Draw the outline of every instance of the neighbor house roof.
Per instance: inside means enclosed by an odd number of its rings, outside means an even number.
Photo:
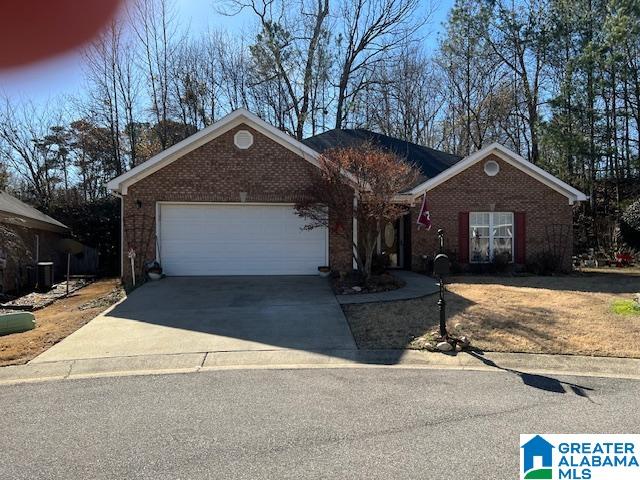
[[[320,153],[332,148],[347,147],[359,147],[365,143],[369,143],[406,159],[420,170],[421,175],[416,186],[448,169],[462,159],[462,157],[423,146],[417,144],[364,129],[335,129],[304,139],[303,143]]]
[[[0,191],[0,222],[13,223],[11,224],[22,225],[29,228],[36,228],[45,230],[62,231],[67,231],[69,227],[23,202],[4,191]]]

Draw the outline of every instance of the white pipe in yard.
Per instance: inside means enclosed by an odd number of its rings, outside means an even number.
[[[67,256],[67,262],[66,289],[66,294],[68,297],[69,293],[70,271],[70,261],[71,253],[68,253]]]
[[[133,286],[137,285],[136,284],[135,269],[135,260],[136,254],[134,250],[130,249],[128,253],[128,257],[130,258],[131,266],[132,278]]]

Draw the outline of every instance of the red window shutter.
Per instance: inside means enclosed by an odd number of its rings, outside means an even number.
[[[458,263],[464,264],[469,262],[469,212],[459,212],[458,233]]]
[[[525,212],[516,212],[514,215],[515,242],[514,247],[514,258],[516,264],[525,264],[526,260],[526,219]]]

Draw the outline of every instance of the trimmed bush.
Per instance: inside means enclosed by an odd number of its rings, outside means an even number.
[[[634,249],[640,249],[640,199],[638,199],[629,206],[622,215],[620,223],[620,231],[624,242]]]
[[[548,250],[544,252],[540,252],[532,256],[532,258],[527,262],[526,269],[527,271],[536,275],[551,275],[562,272],[561,258]]]

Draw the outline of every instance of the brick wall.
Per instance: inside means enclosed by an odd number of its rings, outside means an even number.
[[[490,155],[484,159],[426,193],[434,227],[429,231],[415,229],[415,224],[422,198],[418,199],[415,207],[411,209],[412,223],[412,266],[415,270],[424,268],[423,255],[434,255],[438,248],[437,230],[442,227],[445,231],[445,249],[458,253],[458,212],[485,211],[526,212],[526,256],[528,261],[549,247],[549,243],[554,243],[553,248],[557,251],[565,250],[563,269],[570,269],[573,241],[572,236],[573,208],[566,197],[494,155]],[[491,177],[484,173],[484,164],[488,159],[495,160],[501,166],[497,176]],[[554,235],[548,225],[562,225],[568,236]],[[563,237],[566,245],[558,244]]]
[[[241,124],[129,187],[127,195],[123,196],[124,208],[124,267],[123,278],[126,283],[131,281],[130,261],[127,257],[127,250],[132,246],[136,249],[138,263],[155,258],[155,221],[156,201],[220,202],[240,202],[240,192],[247,192],[246,202],[295,203],[300,198],[308,184],[312,170],[317,168],[298,155],[247,126]],[[348,270],[351,265],[350,242],[330,233],[329,252],[331,267],[337,270]],[[248,150],[241,150],[234,146],[233,136],[239,130],[248,130],[254,135],[254,143]]]

